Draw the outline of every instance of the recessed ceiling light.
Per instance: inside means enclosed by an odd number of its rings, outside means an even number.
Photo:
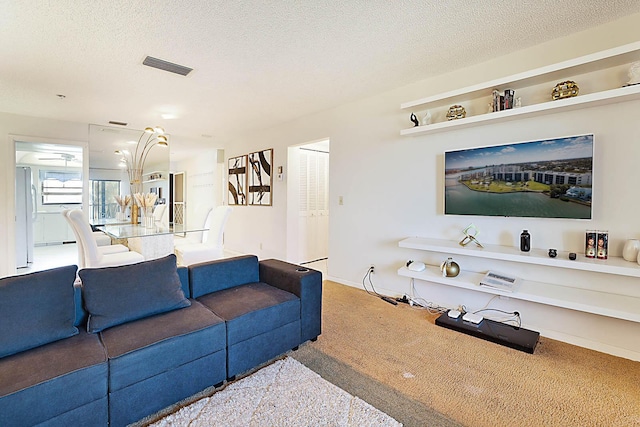
[[[176,119],[177,117],[177,115],[170,113],[163,113],[165,114],[161,114],[161,116],[162,118],[167,120]]]

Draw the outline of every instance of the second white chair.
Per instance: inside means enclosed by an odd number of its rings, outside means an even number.
[[[105,267],[132,264],[144,261],[144,257],[137,252],[131,251],[112,253],[107,253],[103,250],[100,250],[93,238],[91,228],[82,211],[78,210],[72,210],[66,215],[77,232],[77,236],[82,246],[84,256],[84,260],[78,262],[84,262],[84,268],[90,268]]]
[[[205,222],[205,227],[208,231],[203,232],[202,243],[187,243],[176,245],[174,251],[177,257],[177,264],[186,266],[202,262],[223,258],[223,239],[224,231],[230,212],[231,214],[232,208],[228,206],[218,206],[210,211]]]

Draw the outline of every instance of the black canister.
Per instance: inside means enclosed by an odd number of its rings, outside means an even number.
[[[520,236],[520,250],[524,252],[529,252],[531,248],[530,235],[528,231],[524,229]]]

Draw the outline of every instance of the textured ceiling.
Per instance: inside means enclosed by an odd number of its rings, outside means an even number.
[[[134,129],[160,124],[176,137],[183,136],[215,147],[242,130],[274,126],[292,119],[482,61],[626,16],[640,11],[640,0],[540,0],[527,2],[510,0],[390,1],[386,0],[254,1],[173,0],[169,1],[99,0],[0,0],[0,111],[86,123],[106,124],[110,120],[126,122]],[[147,55],[195,68],[187,77],[171,74],[141,65]],[[160,114],[173,114],[175,119],[162,119]]]

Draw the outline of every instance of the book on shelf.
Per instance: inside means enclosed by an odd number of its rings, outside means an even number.
[[[515,292],[520,284],[520,279],[516,277],[507,274],[490,271],[480,280],[480,286],[486,287],[508,292]]]

